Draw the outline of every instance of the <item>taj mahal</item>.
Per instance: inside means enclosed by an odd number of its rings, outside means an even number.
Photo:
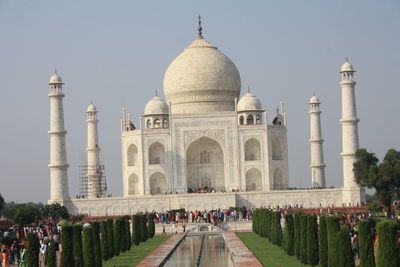
[[[197,38],[172,61],[165,72],[163,85],[164,99],[156,95],[144,107],[144,113],[139,117],[140,125],[134,125],[131,114],[123,107],[120,124],[121,138],[123,197],[104,197],[101,184],[102,170],[100,166],[100,144],[98,136],[98,111],[92,102],[87,109],[87,194],[85,198],[74,199],[70,197],[68,185],[68,166],[66,148],[63,101],[64,96],[63,81],[56,72],[49,81],[50,117],[50,172],[51,192],[50,203],[58,202],[67,207],[70,213],[94,216],[133,214],[139,211],[164,211],[181,208],[189,210],[204,210],[242,206],[253,208],[263,206],[300,206],[307,207],[355,205],[365,201],[365,190],[354,182],[353,166],[356,151],[359,147],[358,134],[358,119],[356,109],[354,69],[347,59],[340,69],[342,101],[342,151],[343,169],[343,186],[338,188],[326,188],[320,101],[315,95],[309,100],[311,161],[310,168],[312,189],[289,190],[289,172],[286,113],[283,101],[278,104],[280,108],[273,112],[263,109],[262,101],[249,90],[243,93],[240,74],[234,63],[216,47],[203,37],[200,19]]]

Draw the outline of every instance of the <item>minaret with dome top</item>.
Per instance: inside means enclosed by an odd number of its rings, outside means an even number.
[[[50,170],[51,195],[49,202],[61,202],[69,199],[68,178],[68,168],[66,147],[65,136],[67,133],[64,126],[64,119],[63,102],[64,94],[62,88],[64,83],[61,78],[57,73],[57,69],[51,77],[49,83],[50,89],[48,94],[50,101],[50,130],[48,131],[50,138],[50,163],[48,166]]]

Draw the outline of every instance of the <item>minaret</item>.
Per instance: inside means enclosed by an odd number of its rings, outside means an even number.
[[[359,149],[358,126],[359,119],[357,118],[355,94],[354,88],[356,83],[353,79],[353,75],[355,71],[347,59],[340,69],[341,76],[341,80],[340,84],[342,88],[342,117],[340,121],[342,125],[342,151],[341,155],[343,159],[343,186],[346,188],[354,188],[359,187],[354,180],[353,165],[355,161],[355,152]]]
[[[98,121],[97,116],[97,110],[95,106],[91,103],[87,109],[87,145],[87,161],[88,167],[87,171],[88,185],[88,198],[95,198],[100,197],[102,193],[101,188],[101,184],[102,172],[100,164],[100,158],[99,156],[100,152],[100,148],[98,144],[98,129],[97,125]]]
[[[50,138],[50,163],[48,166],[50,170],[51,190],[50,202],[58,202],[69,199],[68,180],[68,168],[66,148],[65,136],[67,132],[64,127],[64,121],[63,102],[64,94],[62,88],[63,84],[64,84],[60,76],[59,77],[56,70],[50,79],[49,83],[50,89],[48,94],[50,101],[50,128],[49,132]]]
[[[320,103],[319,99],[315,95],[310,99],[309,104],[310,108],[309,112],[310,116],[310,135],[311,157],[311,162],[310,166],[311,170],[311,183],[313,187],[325,187],[325,168],[323,150],[323,141],[321,127],[321,122],[320,118],[321,110],[319,109]]]

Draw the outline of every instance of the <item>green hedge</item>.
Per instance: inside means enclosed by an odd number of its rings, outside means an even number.
[[[140,242],[139,231],[140,222],[139,221],[139,215],[134,215],[132,218],[132,244],[138,246]]]
[[[328,267],[328,250],[327,229],[326,216],[324,215],[320,215],[319,228],[320,228],[319,233],[319,263],[321,267]]]
[[[291,214],[286,214],[285,217],[285,222],[286,244],[286,250],[287,254],[291,256],[294,255],[294,224],[293,215]]]
[[[294,214],[294,252],[297,259],[300,259],[300,246],[301,248],[300,241],[300,234],[301,230],[300,217],[302,213],[298,211]]]
[[[121,225],[120,220],[119,218],[114,221],[114,256],[118,256],[120,254],[121,250]]]
[[[358,229],[359,247],[360,266],[363,267],[375,267],[374,246],[373,242],[374,236],[374,232],[375,222],[372,220],[360,220],[357,225]]]
[[[127,249],[127,244],[126,227],[126,220],[123,216],[116,221],[119,221],[120,227],[120,238],[121,236],[120,243],[120,250],[121,252],[125,252]]]
[[[316,215],[310,215],[308,216],[307,225],[307,263],[312,266],[314,266],[318,265],[319,259],[319,254],[318,233],[318,228]]]
[[[62,248],[60,266],[63,267],[74,267],[75,263],[73,259],[73,227],[70,225],[65,225],[62,227],[61,240],[61,246]]]
[[[73,246],[72,246],[74,262],[75,262],[75,267],[83,267],[84,265],[83,251],[82,244],[82,226],[79,224],[74,224],[76,225],[72,225],[73,233]]]
[[[282,230],[280,222],[281,218],[281,213],[279,212],[273,212],[273,223],[272,221],[273,227],[273,242],[275,245],[282,246],[282,238],[283,240],[282,234]]]
[[[339,252],[340,266],[343,267],[353,267],[355,266],[354,257],[351,244],[351,241],[349,229],[346,227],[339,230]]]
[[[400,250],[399,245],[396,240],[399,228],[399,223],[394,220],[385,220],[377,224],[378,244],[378,249],[377,254],[376,265],[379,267],[387,267],[400,266]]]
[[[96,267],[101,267],[102,265],[102,253],[100,237],[100,223],[96,221],[92,222],[91,222],[93,238],[94,243],[95,257],[95,263]]]
[[[100,226],[101,232],[101,240],[102,258],[105,262],[106,261],[109,259],[109,245],[107,229],[107,221],[105,220],[106,221],[102,221]]]
[[[132,245],[131,234],[131,230],[130,232],[131,227],[130,225],[129,218],[127,215],[125,218],[125,228],[126,244],[126,250],[130,250]]]
[[[107,233],[108,251],[108,259],[112,258],[114,255],[114,234],[113,221],[112,219],[108,219],[106,220],[107,226]]]
[[[328,235],[328,266],[331,267],[336,267],[340,266],[340,258],[339,241],[339,237],[338,233],[340,230],[340,225],[339,218],[336,216],[328,216],[330,217],[326,217],[327,231]]]
[[[47,267],[55,267],[57,266],[56,261],[56,251],[54,239],[51,239],[49,245],[48,250],[47,263]]]
[[[307,264],[308,263],[307,258],[307,228],[308,214],[302,214],[300,217],[300,259],[303,264]]]
[[[83,245],[84,265],[86,267],[96,267],[96,256],[95,252],[93,228],[92,226],[87,226],[83,228]]]
[[[31,267],[39,267],[39,241],[37,236],[36,233],[31,232],[27,234],[27,238],[28,246],[26,254],[26,261],[28,266]]]

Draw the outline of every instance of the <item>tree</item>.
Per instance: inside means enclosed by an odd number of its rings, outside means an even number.
[[[312,266],[316,266],[318,264],[319,260],[319,256],[318,235],[318,230],[317,219],[315,215],[310,215],[308,216],[307,225],[307,260],[308,264]]]
[[[319,234],[319,263],[321,267],[328,267],[328,249],[327,230],[326,216],[322,215],[320,216],[320,220],[319,229],[320,227]]]
[[[378,245],[378,249],[377,254],[376,265],[380,267],[385,267],[400,266],[400,244],[397,243],[397,235],[399,228],[399,223],[393,220],[388,220],[377,223]]]
[[[308,263],[307,254],[307,228],[308,214],[302,214],[300,217],[301,230],[300,233],[300,259],[303,264],[307,264]]]
[[[336,267],[340,266],[340,260],[339,241],[339,237],[338,233],[340,229],[339,217],[335,216],[328,216],[330,217],[326,217],[327,231],[328,235],[328,266],[331,267]]]
[[[28,266],[31,267],[39,267],[39,241],[37,236],[36,233],[31,232],[27,234],[27,236],[28,246],[26,254],[26,261]]]
[[[374,153],[370,153],[365,149],[359,149],[355,155],[357,160],[354,164],[354,169],[355,181],[362,186],[376,189],[376,196],[378,200],[385,209],[387,217],[391,217],[391,201],[395,193],[400,193],[400,152],[393,149],[390,149],[386,154],[382,162],[380,164],[378,158],[376,158]]]
[[[96,267],[101,267],[102,265],[102,255],[100,239],[100,223],[96,221],[92,222],[91,222],[93,238],[95,255],[95,263]]]
[[[40,213],[38,209],[35,207],[28,204],[22,204],[18,205],[14,213],[13,218],[14,223],[22,224],[23,225],[27,225],[32,223],[35,222],[35,217],[39,217]]]
[[[280,222],[281,216],[280,212],[274,212],[273,215],[273,243],[279,246],[282,246],[282,230]]]
[[[131,234],[131,230],[130,221],[128,216],[126,216],[125,219],[126,220],[125,224],[125,228],[126,244],[126,250],[130,250],[132,245]]]
[[[349,233],[349,229],[345,227],[345,228],[340,229],[338,233],[339,247],[339,257],[340,265],[338,266],[345,267],[354,267],[355,265],[354,257],[352,249],[350,236]]]
[[[300,259],[300,232],[301,230],[300,217],[302,213],[299,211],[297,211],[294,215],[294,251],[297,259]]]
[[[293,215],[291,214],[286,214],[285,217],[286,221],[285,219],[286,225],[285,224],[286,242],[286,248],[287,254],[291,256],[294,255],[294,224]]]
[[[75,267],[75,265],[73,253],[73,227],[70,225],[65,225],[62,227],[61,240],[62,251],[61,256],[61,262],[60,260],[61,267]]]
[[[118,220],[120,224],[120,238],[121,236],[120,244],[120,248],[121,252],[125,252],[127,249],[127,244],[126,227],[126,221],[125,217],[122,217],[118,219]]]
[[[56,250],[55,246],[54,239],[51,239],[49,245],[48,250],[47,263],[47,267],[57,267],[56,262]]]
[[[78,224],[74,224],[76,225],[72,225],[73,233],[73,244],[72,248],[73,252],[73,258],[75,263],[75,267],[83,267],[84,265],[83,251],[82,242],[82,226]]]
[[[359,250],[360,266],[363,267],[375,267],[374,246],[373,242],[375,229],[374,231],[374,228],[375,224],[373,220],[362,220],[357,223],[358,230],[359,246]]]
[[[96,259],[94,243],[93,236],[93,228],[92,226],[88,226],[83,228],[83,245],[84,265],[86,267],[96,267]]]
[[[149,236],[147,237],[152,238],[153,238],[155,234],[155,225],[154,221],[155,215],[156,214],[152,213],[149,216],[149,228],[148,226],[149,232],[148,230]]]
[[[108,219],[107,221],[106,219],[107,225],[107,233],[108,251],[108,259],[112,258],[114,255],[114,236],[113,221],[112,219]]]
[[[42,211],[42,216],[45,218],[50,218],[57,221],[57,220],[64,219],[68,219],[70,216],[66,207],[64,206],[62,206],[58,203],[52,203],[54,204],[50,204],[43,206]]]
[[[101,241],[102,257],[104,261],[107,261],[109,258],[109,247],[108,249],[109,243],[108,239],[107,226],[107,221],[105,220],[101,222]]]
[[[137,214],[132,217],[132,243],[137,246],[140,242],[139,233],[139,217]]]
[[[115,220],[114,225],[114,255],[117,256],[120,254],[121,250],[121,227],[120,220],[119,218]]]

